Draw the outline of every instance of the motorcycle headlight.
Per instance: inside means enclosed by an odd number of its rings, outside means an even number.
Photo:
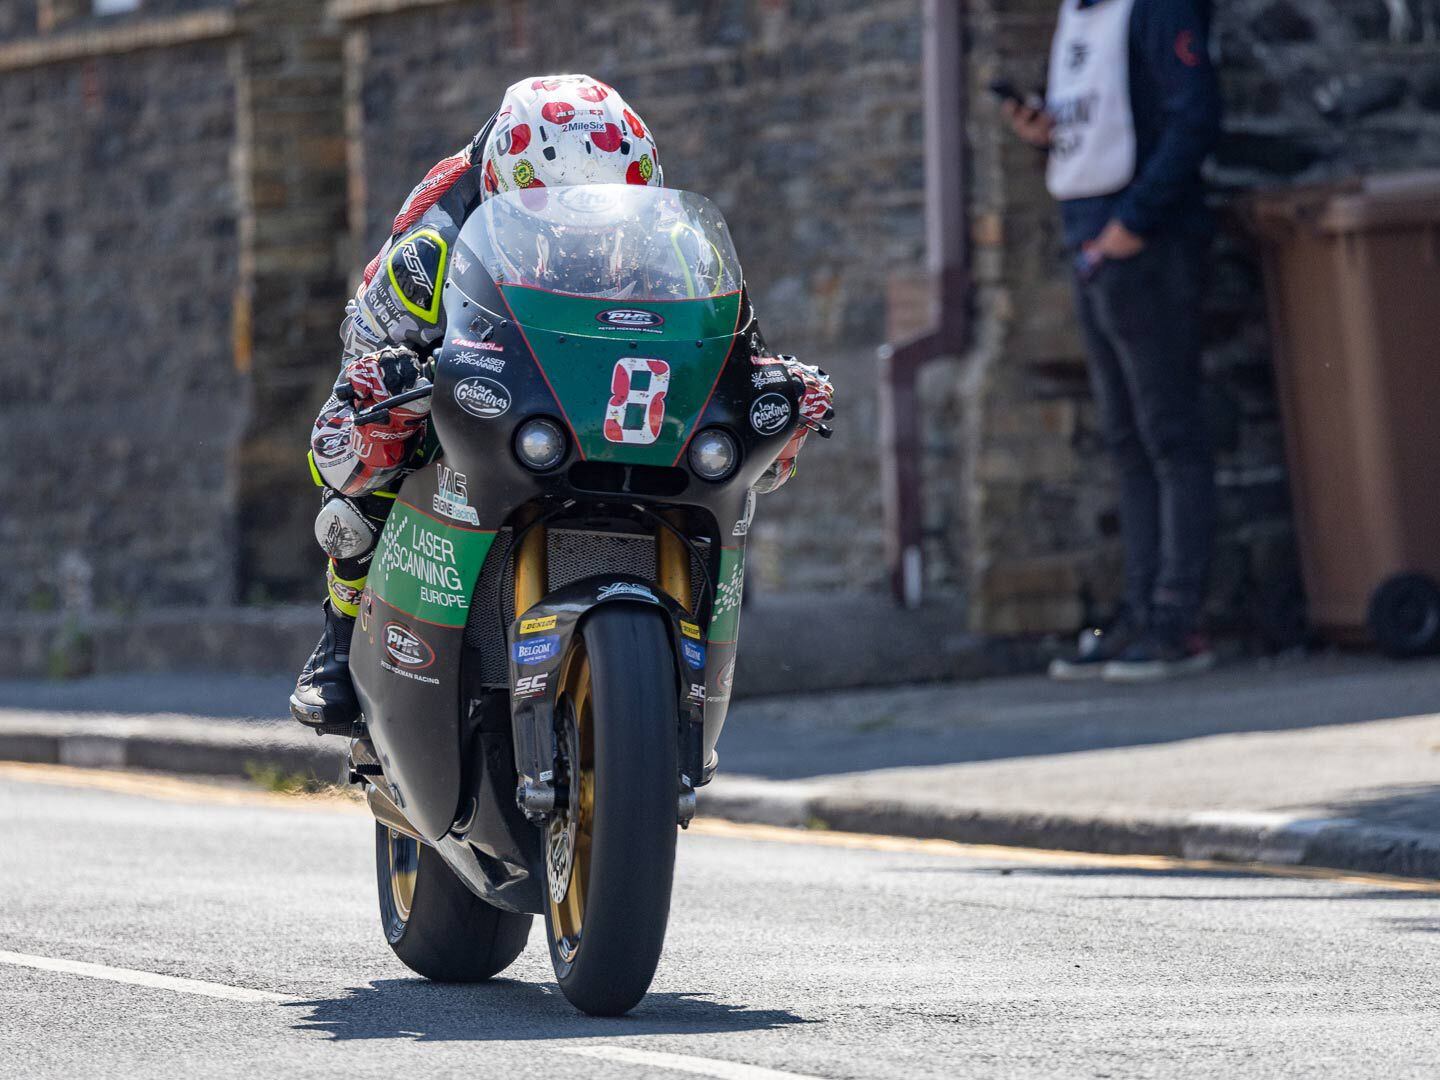
[[[703,479],[714,482],[722,481],[734,472],[738,461],[738,448],[735,440],[729,433],[712,427],[698,433],[692,441],[689,450],[689,460],[692,470]]]
[[[524,466],[537,471],[543,471],[553,468],[563,460],[567,449],[566,436],[558,424],[548,418],[533,418],[520,425],[515,438],[515,454]]]

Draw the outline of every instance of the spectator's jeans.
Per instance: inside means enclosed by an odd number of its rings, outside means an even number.
[[[1208,575],[1214,520],[1214,473],[1201,399],[1200,306],[1208,246],[1203,241],[1162,234],[1133,259],[1103,262],[1090,279],[1075,281],[1077,307],[1089,357],[1089,373],[1105,444],[1115,459],[1120,483],[1120,516],[1125,556],[1126,600],[1135,616],[1145,620],[1162,608],[1165,617],[1191,629],[1198,620]]]

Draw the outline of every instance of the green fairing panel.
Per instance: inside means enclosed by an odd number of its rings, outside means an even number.
[[[425,513],[404,502],[398,502],[388,520],[371,567],[369,582],[373,594],[390,607],[424,622],[451,628],[464,628],[468,618],[470,597],[496,534],[457,526]]]
[[[740,310],[740,293],[695,300],[656,302],[610,300],[559,294],[530,287],[506,285],[500,289],[559,400],[586,459],[630,464],[669,466],[675,464],[707,402],[734,341]],[[618,312],[613,318],[648,316],[658,325],[617,327],[607,324],[601,316]],[[629,394],[615,395],[617,367],[623,368]],[[649,380],[664,379],[663,415]],[[630,434],[627,441],[614,441],[616,417]],[[664,367],[656,370],[624,361],[661,361]],[[654,435],[644,429],[650,415],[658,419]],[[612,419],[611,437],[607,437],[607,418]]]

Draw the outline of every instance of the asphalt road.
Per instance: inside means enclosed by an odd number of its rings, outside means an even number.
[[[630,1018],[598,1021],[577,1014],[556,991],[539,935],[503,980],[481,987],[434,986],[412,977],[391,955],[376,926],[371,823],[356,807],[290,804],[164,780],[161,799],[128,791],[143,780],[0,767],[0,1075],[22,1077],[416,1076],[633,1078],[708,1075],[728,1080],[780,1080],[764,1070],[818,1077],[1434,1077],[1440,1041],[1440,891],[1370,880],[1258,875],[1147,860],[1016,852],[712,827],[683,836],[668,948],[651,995]]]

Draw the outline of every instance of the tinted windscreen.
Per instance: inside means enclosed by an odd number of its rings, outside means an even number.
[[[741,288],[742,274],[724,219],[707,198],[684,191],[635,185],[590,185],[513,191],[491,197],[470,216],[461,232],[461,241],[478,255],[495,282],[605,300],[648,301],[700,299],[733,294]]]

